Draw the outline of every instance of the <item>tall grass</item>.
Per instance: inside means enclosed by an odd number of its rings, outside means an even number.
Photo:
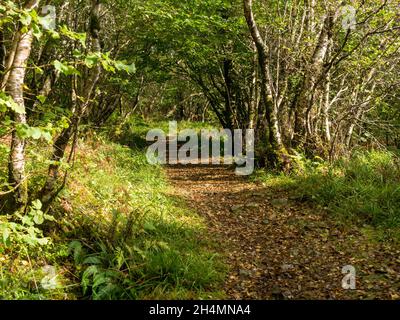
[[[286,187],[301,198],[312,201],[328,210],[334,218],[342,222],[362,226],[369,226],[390,237],[399,238],[400,222],[400,165],[399,158],[391,152],[370,151],[372,152],[355,152],[351,158],[341,160],[332,165],[319,161],[303,161],[302,170],[291,176],[267,177],[264,173],[260,179],[276,186]]]
[[[217,287],[224,275],[224,267],[211,248],[212,244],[206,236],[204,223],[196,214],[188,210],[183,201],[172,196],[162,168],[148,164],[143,150],[125,147],[99,139],[91,144],[82,145],[69,186],[64,192],[60,200],[60,206],[70,210],[61,223],[71,227],[66,232],[67,237],[76,240],[72,243],[71,252],[75,258],[76,275],[81,278],[83,297],[98,299],[141,299],[154,298],[159,299],[214,298],[222,296]]]
[[[136,120],[121,132],[112,134],[114,142],[109,141],[110,132],[103,134],[89,133],[90,138],[79,141],[78,152],[70,173],[67,186],[52,205],[50,214],[57,220],[40,227],[51,241],[48,245],[33,249],[23,244],[9,244],[6,249],[0,243],[0,298],[7,299],[198,299],[222,298],[223,294],[219,288],[225,274],[225,268],[206,232],[203,220],[188,208],[183,200],[173,196],[162,167],[147,164],[143,142],[145,133],[152,127]],[[28,171],[35,176],[30,182],[31,191],[37,190],[43,182],[48,164],[34,159],[47,157],[48,149],[27,151],[32,153],[36,156],[29,157]],[[56,287],[49,289],[42,287],[43,269],[49,266],[54,267],[57,273]],[[7,152],[0,150],[1,166],[6,168]],[[6,181],[6,169],[0,173],[0,181]],[[0,227],[5,225],[1,219]]]

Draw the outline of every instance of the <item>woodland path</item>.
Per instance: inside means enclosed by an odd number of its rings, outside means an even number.
[[[400,299],[400,251],[378,243],[372,243],[360,232],[335,223],[323,210],[313,208],[307,203],[291,197],[283,190],[272,190],[259,183],[255,183],[244,177],[237,176],[232,169],[224,166],[179,166],[167,166],[167,174],[174,188],[174,194],[185,199],[187,204],[201,215],[208,225],[210,238],[217,243],[217,248],[225,258],[230,270],[224,285],[224,290],[228,299],[371,299],[375,298]],[[342,285],[342,266],[353,265],[357,268],[357,290],[343,290]]]

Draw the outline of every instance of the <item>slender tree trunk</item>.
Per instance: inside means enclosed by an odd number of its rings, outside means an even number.
[[[0,30],[0,72],[4,72],[6,64],[6,55],[7,53],[4,41],[4,34],[2,30]]]
[[[356,124],[359,120],[363,113],[363,111],[362,107],[360,107],[354,116],[354,118],[349,127],[346,133],[345,138],[345,146],[349,149],[350,149],[353,136],[353,133],[356,126]]]
[[[8,53],[7,58],[6,56],[5,61],[4,68],[5,72],[2,79],[1,86],[1,90],[5,89],[7,85],[14,62],[14,60],[19,42],[20,36],[20,32],[18,32],[14,34],[12,41],[12,46]]]
[[[249,96],[250,100],[248,103],[249,103],[249,113],[248,111],[249,117],[249,129],[256,129],[257,119],[258,114],[257,109],[259,104],[258,83],[258,61],[257,50],[254,44],[254,42],[252,42],[252,48],[254,52],[252,64],[253,69],[251,85],[250,86],[250,92]],[[256,142],[257,144],[257,140],[256,138]]]
[[[359,122],[365,112],[365,107],[369,104],[374,92],[375,92],[377,84],[374,82],[369,90],[369,93],[367,97],[363,99],[365,101],[360,104],[356,110],[353,118],[346,133],[344,142],[346,147],[350,148],[352,143],[353,133],[356,126],[357,122]],[[364,92],[376,73],[377,69],[373,67],[368,74],[368,75],[360,88],[356,90],[353,96],[353,104],[357,104],[360,98],[360,93]]]
[[[331,132],[329,115],[330,107],[330,93],[331,81],[330,74],[328,74],[327,77],[325,87],[325,95],[323,105],[323,126],[324,138],[328,145],[330,144],[331,140]]]
[[[315,16],[316,0],[310,0],[309,7],[309,16],[310,32],[313,33],[315,32],[315,27],[316,25],[315,20]]]
[[[11,112],[11,117],[15,124],[15,126],[24,125],[27,123],[24,98],[24,86],[26,71],[26,65],[30,55],[32,46],[33,38],[32,30],[29,30],[25,33],[19,32],[15,37],[15,52],[11,52],[10,62],[12,60],[8,74],[6,83],[6,91],[13,99],[16,104],[18,104],[22,112]],[[19,136],[14,128],[12,135],[11,145],[9,159],[9,184],[15,188],[13,203],[13,207],[18,211],[24,211],[28,201],[28,187],[25,169],[25,139]],[[30,1],[25,8],[28,9],[34,9],[39,3],[39,1]]]
[[[308,68],[304,77],[296,105],[295,114],[295,126],[294,145],[299,146],[307,142],[311,138],[312,132],[310,118],[317,96],[318,88],[323,78],[324,69],[323,65],[327,54],[331,37],[331,31],[333,26],[334,18],[331,14],[328,14],[324,21],[314,53]]]
[[[225,105],[224,116],[226,120],[227,123],[229,123],[228,129],[233,129],[235,125],[234,122],[234,116],[233,111],[234,109],[232,99],[232,91],[233,82],[231,77],[232,61],[233,60],[228,59],[224,59],[223,66],[223,75],[226,93],[225,91]]]
[[[247,24],[249,28],[252,37],[257,49],[258,57],[261,73],[260,73],[262,82],[261,95],[265,110],[265,117],[268,128],[268,145],[267,156],[268,164],[273,167],[277,167],[281,161],[283,156],[287,153],[281,138],[279,125],[277,115],[277,111],[272,100],[272,95],[269,89],[268,80],[269,82],[268,69],[268,60],[267,47],[260,33],[253,15],[252,6],[252,0],[244,0],[244,12]]]

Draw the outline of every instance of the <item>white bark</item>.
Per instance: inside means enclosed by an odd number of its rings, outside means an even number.
[[[10,61],[10,68],[5,83],[6,91],[20,107],[23,112],[21,113],[12,112],[11,116],[16,125],[23,125],[27,123],[26,119],[24,97],[24,84],[26,72],[26,65],[31,52],[33,37],[32,30],[28,30],[24,35],[20,31],[15,37],[14,49],[10,54],[8,61]],[[24,210],[28,200],[28,188],[26,179],[25,164],[25,139],[18,136],[16,130],[13,130],[9,160],[9,183],[16,188],[14,200],[16,210]],[[37,6],[40,1],[31,1],[27,4],[26,9],[31,9]]]

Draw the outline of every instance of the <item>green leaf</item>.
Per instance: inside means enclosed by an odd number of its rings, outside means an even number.
[[[43,34],[41,30],[38,25],[34,24],[32,27],[32,31],[34,36],[37,40],[41,40],[39,39],[41,38]]]
[[[23,13],[21,14],[19,19],[21,23],[25,26],[29,26],[30,25],[32,21],[32,17],[28,14],[27,13]]]
[[[85,270],[82,276],[82,280],[81,282],[83,290],[83,293],[86,294],[87,290],[91,283],[90,279],[91,275],[93,278],[98,272],[98,268],[96,267],[98,266],[92,265]]]
[[[72,31],[65,25],[63,25],[60,29],[61,34],[65,35],[66,36],[71,39],[79,41],[83,47],[86,47],[86,33],[77,33]]]
[[[34,220],[35,224],[40,225],[44,223],[44,220],[43,213],[39,212],[36,212],[33,218],[33,222]]]
[[[136,67],[134,63],[131,64],[126,66],[128,67],[125,69],[127,73],[128,72],[130,74],[132,74],[136,72]]]
[[[90,54],[85,57],[85,65],[89,68],[91,68],[96,65],[99,61],[99,55],[97,54]]]
[[[29,30],[30,29],[26,26],[25,26],[21,28],[21,32],[22,34],[26,34]]]
[[[53,137],[52,137],[51,133],[47,131],[43,131],[42,133],[42,137],[48,142],[51,142]]]
[[[53,216],[45,214],[44,215],[45,220],[49,221],[53,221],[53,222],[57,220],[53,217]]]
[[[149,222],[146,222],[144,225],[144,230],[147,231],[151,232],[156,230],[156,228],[153,223]]]
[[[43,69],[37,66],[35,66],[35,72],[39,74],[40,75],[44,74],[44,73]]]
[[[136,72],[136,68],[134,63],[127,65],[125,62],[121,61],[115,61],[114,66],[115,64],[116,69],[120,71],[124,71],[128,73],[128,74],[132,74]]]
[[[36,140],[40,139],[42,135],[42,133],[41,129],[34,127],[29,127],[26,131],[26,132],[27,137],[30,137]]]
[[[8,228],[4,228],[3,231],[2,236],[4,245],[5,244],[6,244],[8,239],[9,239],[11,231],[10,233],[10,230]]]
[[[101,264],[101,260],[97,257],[93,257],[95,256],[91,257],[88,257],[84,260],[82,264],[99,265]]]
[[[38,21],[42,27],[46,30],[55,30],[55,25],[53,17],[50,15],[48,15],[44,17],[38,17]]]
[[[52,39],[56,40],[60,39],[60,34],[58,32],[51,30],[49,32],[51,35]]]
[[[37,240],[38,244],[42,246],[46,245],[50,243],[50,240],[47,238],[38,238]]]
[[[104,274],[106,273],[99,273],[94,276],[94,281],[92,286],[94,289],[100,286],[109,282],[110,281],[108,277]]]
[[[110,61],[102,60],[101,59],[101,63],[104,69],[109,72],[115,72],[115,68],[108,62]]]
[[[26,113],[25,108],[23,105],[18,104],[13,101],[10,101],[9,105],[8,105],[10,109],[14,111],[16,113],[20,114],[24,114]]]
[[[42,95],[38,95],[36,98],[42,103],[40,104],[44,104],[47,98],[47,97]]]
[[[42,208],[42,204],[40,200],[36,200],[32,202],[32,207],[37,210],[41,210]]]
[[[34,224],[31,218],[32,217],[27,216],[23,216],[25,217],[22,217],[21,221],[23,225],[33,226]]]
[[[69,252],[72,253],[73,253],[75,264],[80,264],[81,260],[82,262],[82,258],[84,255],[84,251],[82,247],[82,244],[78,241],[72,241],[69,245]]]
[[[77,70],[72,66],[67,65],[57,60],[56,59],[53,63],[54,66],[56,70],[60,71],[62,73],[67,76],[72,75],[79,75],[80,77],[80,72]]]
[[[63,68],[67,67],[60,62],[61,61],[55,60],[53,63],[54,66],[56,70],[61,71],[59,72],[63,72]]]
[[[12,97],[7,96],[4,92],[0,92],[0,105],[10,109],[19,114],[23,114],[25,113],[25,109],[23,105],[20,105],[15,102],[12,98]]]

